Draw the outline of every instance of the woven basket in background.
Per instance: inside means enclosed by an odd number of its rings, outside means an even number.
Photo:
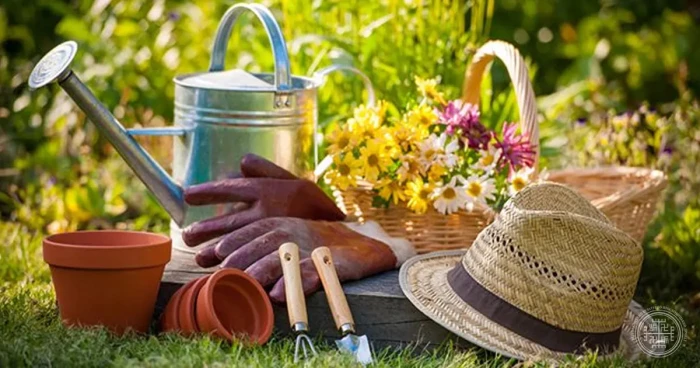
[[[464,248],[470,246],[480,231],[494,219],[495,211],[485,206],[477,207],[471,213],[464,210],[448,215],[443,215],[431,207],[423,214],[416,214],[401,205],[392,206],[388,208],[376,208],[372,206],[373,193],[369,186],[360,186],[345,191],[335,190],[334,195],[336,202],[344,212],[363,221],[372,220],[378,222],[390,236],[405,238],[412,242],[419,253]],[[580,192],[602,211],[621,229],[640,241],[653,217],[659,199],[666,182],[665,176],[661,171],[639,168],[611,167],[609,168],[585,169],[578,168],[556,171],[549,173],[549,180],[569,185]],[[539,157],[539,134],[536,103],[526,64],[514,45],[501,41],[489,41],[477,50],[467,71],[463,91],[463,101],[478,105],[482,78],[494,57],[503,62],[512,82],[519,108],[521,132],[537,145],[535,151],[535,163]]]

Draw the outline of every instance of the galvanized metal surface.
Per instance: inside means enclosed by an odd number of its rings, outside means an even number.
[[[36,65],[29,77],[28,84],[31,89],[36,89],[44,86],[57,80],[60,81],[66,78],[70,71],[70,65],[77,51],[77,43],[73,41],[67,41],[55,47],[46,54]]]
[[[367,365],[373,362],[369,341],[366,335],[358,336],[353,334],[349,334],[338,340],[336,340],[336,345],[340,350],[353,355],[358,362],[364,365]]]
[[[248,153],[254,153],[266,158],[295,174],[308,177],[311,170],[311,155],[313,151],[313,130],[316,117],[316,86],[311,79],[290,76],[290,65],[285,42],[278,24],[268,9],[256,4],[236,4],[225,13],[219,25],[214,43],[209,71],[204,73],[176,76],[174,126],[186,129],[188,133],[174,140],[173,179],[185,186],[228,178],[237,170],[241,158]],[[275,71],[271,74],[257,74],[253,76],[271,85],[272,89],[251,88],[246,84],[230,85],[231,81],[223,80],[220,85],[199,85],[192,82],[194,76],[211,73],[218,73],[224,69],[226,50],[232,27],[244,12],[251,12],[261,21],[269,37],[274,58]],[[228,206],[207,206],[189,209],[181,226],[228,211]],[[178,235],[178,229],[173,229],[171,235]],[[174,247],[180,247],[182,242],[175,242]],[[180,250],[192,252],[184,247]]]
[[[97,127],[101,134],[106,137],[136,174],[153,193],[175,222],[181,223],[185,216],[184,196],[182,188],[173,181],[165,170],[130,136],[126,130],[109,111],[90,91],[72,71],[65,80],[58,82],[61,86]]]

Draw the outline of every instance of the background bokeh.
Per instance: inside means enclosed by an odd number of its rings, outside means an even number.
[[[400,106],[411,96],[414,76],[438,77],[452,98],[458,97],[467,63],[476,48],[487,39],[503,39],[516,45],[528,61],[541,115],[543,164],[551,168],[573,165],[620,164],[664,168],[671,179],[667,197],[645,241],[647,252],[642,292],[648,289],[656,295],[700,289],[700,109],[695,98],[700,87],[700,2],[687,0],[599,1],[540,0],[408,1],[282,0],[261,2],[271,8],[283,27],[295,74],[306,75],[332,63],[352,65],[368,73],[380,97]],[[81,46],[73,68],[104,104],[128,127],[171,125],[173,110],[173,76],[207,68],[210,48],[219,19],[231,2],[163,0],[4,0],[0,6],[0,213],[5,234],[14,231],[48,233],[77,229],[114,227],[166,231],[167,215],[57,85],[31,92],[25,83],[35,62],[56,44],[71,38]],[[246,16],[232,35],[226,65],[253,71],[271,70],[272,62],[267,40],[257,22]],[[364,97],[361,82],[349,76],[335,75],[319,93],[320,121],[325,129],[346,116]],[[517,118],[517,110],[504,70],[497,65],[485,86],[485,120],[493,126]],[[168,168],[171,141],[167,138],[139,139]],[[653,123],[639,125],[623,118],[629,112],[652,117]]]

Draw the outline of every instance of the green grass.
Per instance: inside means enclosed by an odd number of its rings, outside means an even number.
[[[101,329],[84,330],[65,328],[60,324],[48,270],[41,258],[41,235],[29,233],[17,224],[0,223],[0,326],[0,367],[84,367],[104,367],[108,366],[127,367],[190,367],[203,366],[280,367],[293,366],[293,340],[276,337],[263,347],[249,348],[220,342],[204,336],[190,339],[168,334],[161,335],[116,337]],[[396,351],[386,350],[378,352],[376,367],[489,367],[516,366],[518,362],[500,357],[480,349],[462,350],[446,345],[431,351],[422,351],[418,348]],[[700,315],[683,307],[682,298],[677,297],[673,307],[683,312],[692,339],[679,351],[669,358],[637,363],[632,366],[681,367],[698,366],[700,362],[700,343],[697,338]],[[307,362],[307,366],[351,366],[356,365],[346,356],[339,353],[331,346],[317,339],[316,344],[320,352],[319,356]],[[581,358],[568,360],[565,366],[598,367],[619,367],[628,365],[619,358],[603,361],[591,354]],[[532,365],[543,366],[539,362]]]

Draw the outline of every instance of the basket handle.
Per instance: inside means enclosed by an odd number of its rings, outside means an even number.
[[[522,133],[526,135],[534,145],[535,155],[534,166],[536,170],[540,152],[539,143],[539,129],[537,119],[537,109],[534,91],[531,84],[526,64],[519,52],[514,46],[506,42],[498,40],[493,40],[486,43],[477,50],[466,72],[463,88],[463,101],[475,105],[479,104],[481,82],[486,69],[494,58],[500,59],[505,65],[514,87],[520,114],[520,126]]]

